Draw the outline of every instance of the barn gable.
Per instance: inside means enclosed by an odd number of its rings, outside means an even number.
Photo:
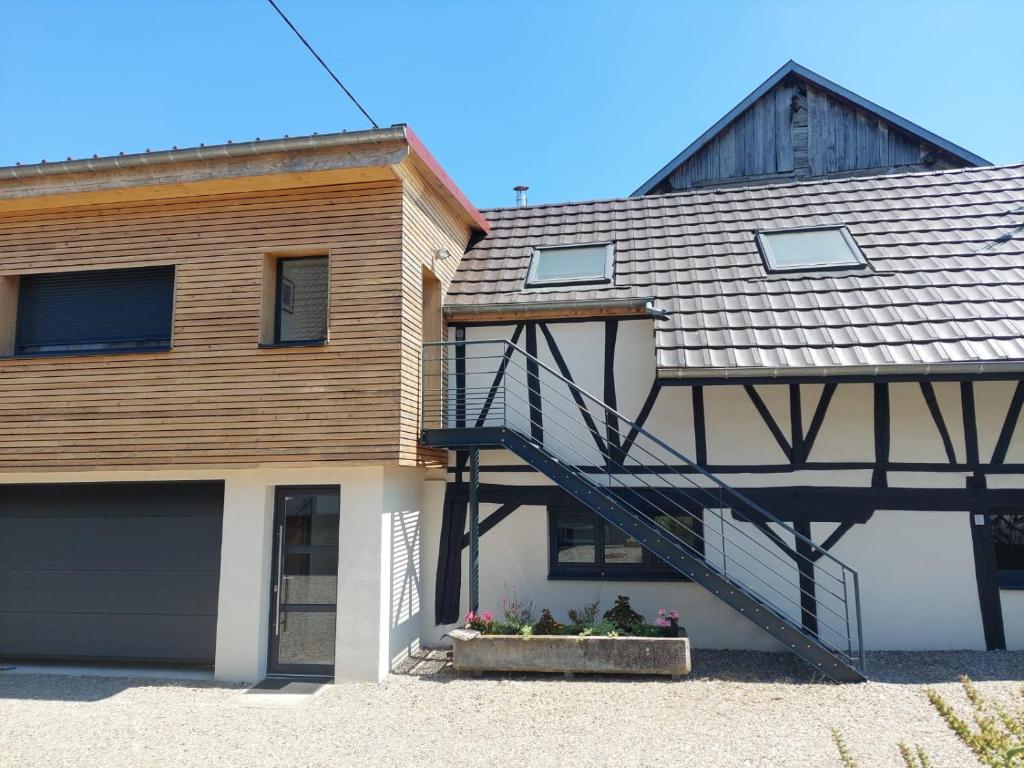
[[[633,197],[688,189],[739,184],[747,185],[854,175],[871,175],[989,165],[988,161],[918,126],[797,64],[791,60],[681,153],[634,192]]]

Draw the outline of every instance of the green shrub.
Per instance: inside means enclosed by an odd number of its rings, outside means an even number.
[[[991,768],[1024,768],[1024,705],[1010,712],[1002,705],[986,700],[967,676],[962,676],[961,683],[972,709],[973,727],[960,717],[946,701],[933,689],[926,689],[928,700],[953,732],[975,755],[982,764]]]
[[[1012,711],[997,703],[985,699],[968,676],[962,676],[961,682],[972,710],[971,717],[973,725],[959,716],[949,703],[944,700],[934,689],[926,689],[926,696],[933,707],[956,737],[971,750],[980,764],[989,768],[1024,768],[1024,706],[1018,706]],[[901,741],[897,746],[902,759],[907,768],[933,768],[933,764],[921,746],[912,747]],[[857,768],[857,764],[838,729],[833,729],[832,735],[841,759],[845,768]],[[1024,688],[1020,693],[1024,698]]]

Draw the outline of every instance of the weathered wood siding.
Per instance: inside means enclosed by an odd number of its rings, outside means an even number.
[[[399,179],[341,185],[0,215],[0,275],[173,263],[176,269],[173,350],[157,353],[0,359],[0,470],[240,466],[280,462],[394,463],[416,457],[408,414],[416,385],[410,365],[412,344],[418,345],[419,285],[409,277],[424,255],[406,255],[405,248],[414,238],[403,231],[419,218],[402,210],[411,200]],[[330,341],[323,347],[259,348],[263,271],[266,254],[320,254],[330,256]],[[453,256],[443,275],[453,270],[469,230],[446,232]],[[416,237],[431,240],[430,223]]]
[[[425,177],[410,166],[403,166],[403,245],[406,256],[403,265],[402,381],[400,429],[401,435],[401,462],[406,463],[423,460],[443,466],[446,459],[445,451],[426,451],[420,447],[419,434],[420,404],[420,371],[423,336],[423,269],[427,270],[439,280],[442,290],[446,292],[469,240],[469,230],[452,209],[432,192]],[[448,258],[438,258],[439,249],[448,251]],[[443,328],[438,340],[445,338]]]
[[[664,192],[725,184],[776,183],[782,181],[839,175],[870,174],[959,167],[965,164],[931,145],[914,138],[890,123],[800,79],[790,78],[769,91],[677,169],[654,192]]]

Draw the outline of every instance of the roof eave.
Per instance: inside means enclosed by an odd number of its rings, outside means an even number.
[[[962,362],[952,363],[831,366],[815,367],[768,367],[712,368],[658,367],[657,379],[670,380],[690,379],[694,380],[733,379],[740,381],[751,379],[778,379],[782,381],[793,378],[833,378],[854,377],[931,376],[1002,373],[1024,373],[1024,360],[1005,361]]]
[[[533,301],[521,302],[507,302],[484,304],[449,304],[444,306],[444,314],[449,321],[481,321],[498,318],[575,317],[588,316],[599,317],[612,315],[649,316],[657,311],[653,306],[653,299],[649,297],[632,297],[609,299]]]
[[[439,192],[448,198],[471,228],[486,233],[489,229],[488,222],[448,175],[409,126],[400,124],[387,128],[225,144],[47,163],[0,167],[0,183],[24,196],[57,196],[92,189],[94,174],[123,172],[146,173],[150,169],[193,163],[238,160],[242,158],[255,158],[257,165],[253,175],[282,175],[281,169],[274,167],[269,156],[289,153],[331,150],[370,148],[375,151],[389,145],[397,150],[390,155],[373,155],[365,162],[371,165],[398,164],[405,156],[412,155],[430,178]],[[34,191],[23,187],[41,184],[50,178],[65,185],[60,191]],[[117,182],[131,186],[161,187],[160,183],[137,181]],[[260,156],[268,156],[266,169],[258,165]],[[323,165],[316,165],[321,170],[329,170]]]

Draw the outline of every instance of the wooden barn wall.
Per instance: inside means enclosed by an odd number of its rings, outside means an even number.
[[[802,81],[790,80],[779,85],[759,99],[675,171],[656,191],[663,192],[727,183],[776,182],[785,180],[840,175],[898,172],[958,167],[964,164],[941,152],[933,163],[926,165],[921,161],[934,147],[918,140],[885,121]]]
[[[173,264],[176,270],[172,350],[167,352],[0,359],[0,470],[254,465],[262,463],[336,461],[355,463],[397,462],[400,458],[399,424],[409,385],[401,373],[409,355],[403,344],[403,318],[408,306],[401,287],[408,271],[403,260],[403,186],[399,180],[72,209],[0,216],[0,275]],[[323,347],[259,348],[262,285],[265,254],[327,253],[330,257],[330,341]]]

